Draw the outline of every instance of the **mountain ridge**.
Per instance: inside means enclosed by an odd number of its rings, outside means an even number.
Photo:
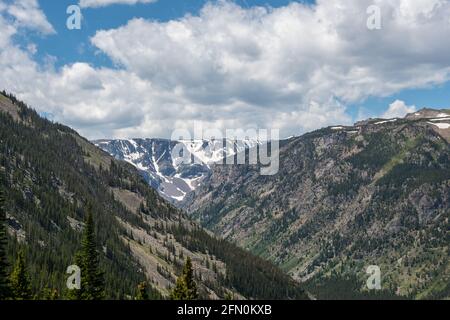
[[[251,148],[257,147],[260,143],[254,140],[231,142],[236,145],[235,150],[230,150],[226,147],[222,149],[222,145],[216,147],[213,140],[183,141],[174,141],[162,138],[134,138],[130,139],[101,139],[91,141],[97,146],[117,159],[125,161],[135,166],[152,187],[156,189],[163,197],[178,207],[182,208],[187,200],[210,174],[212,165],[222,162],[226,157],[230,157],[242,152],[247,152]],[[361,126],[372,124],[376,125],[394,122],[401,120],[421,120],[426,119],[433,120],[438,129],[447,129],[447,125],[439,122],[450,119],[450,110],[425,108],[416,112],[408,114],[403,118],[393,118],[389,119],[379,118],[373,118],[356,122],[354,125],[332,126],[326,128],[333,130],[357,130]],[[177,159],[172,157],[172,150],[179,143],[183,144],[197,162],[180,166],[176,165]],[[450,142],[450,133],[445,130],[440,130],[440,134]],[[279,140],[284,143],[300,136]],[[223,145],[227,146],[228,140],[225,140]]]
[[[230,293],[238,297],[305,297],[301,290],[269,263],[254,257],[213,235],[216,234],[280,266],[319,299],[376,297],[387,298],[449,298],[449,277],[450,150],[449,143],[450,113],[446,110],[422,110],[402,118],[365,120],[350,126],[331,126],[280,142],[280,172],[274,176],[260,176],[258,165],[235,165],[211,164],[200,185],[186,195],[179,204],[191,215],[189,219],[156,194],[134,164],[118,161],[66,127],[43,120],[26,107],[13,109],[6,101],[21,105],[15,98],[0,96],[0,110],[5,110],[10,118],[0,115],[9,130],[0,131],[0,139],[5,147],[0,155],[0,164],[9,174],[9,230],[14,243],[11,249],[13,253],[21,246],[31,246],[34,251],[44,250],[61,231],[70,233],[70,239],[76,239],[83,220],[83,204],[94,195],[99,202],[100,242],[107,255],[133,257],[132,260],[102,260],[113,269],[141,270],[136,277],[109,288],[109,294],[114,291],[122,298],[131,292],[129,285],[146,278],[159,294],[167,295],[182,262],[181,256],[191,256],[200,275],[202,296],[218,299]],[[368,265],[378,265],[383,273],[383,291],[370,293],[365,286]],[[73,163],[75,170],[61,171],[57,164],[36,155],[48,153],[66,163]],[[49,197],[65,214],[55,214],[47,207],[41,208],[43,194]],[[53,281],[38,276],[39,282],[62,283],[63,274],[50,272]],[[106,245],[105,225],[113,231],[115,240]],[[66,258],[75,248],[73,241],[59,256]],[[40,174],[48,172],[47,165],[67,178]],[[78,176],[78,172],[83,172],[79,178],[86,186],[78,186],[70,175]],[[170,140],[142,139],[142,143],[158,141],[170,145]],[[32,255],[33,271],[42,261]],[[189,220],[193,218],[210,231],[205,231]],[[42,173],[21,159],[42,167]],[[289,287],[287,296],[279,293],[283,286]],[[44,253],[45,258],[59,265],[55,258]],[[242,285],[242,272],[251,280]],[[111,206],[117,211],[110,220]],[[164,158],[153,155],[150,162]],[[155,168],[155,172],[163,173],[164,168]],[[239,266],[238,261],[246,261],[246,266]],[[48,185],[50,190],[41,190],[43,185]],[[42,179],[48,184],[35,184]],[[36,215],[23,214],[35,210]]]
[[[351,126],[334,126],[321,129],[284,141],[280,151],[280,173],[272,177],[259,176],[256,166],[214,166],[208,181],[187,198],[184,204],[186,210],[207,228],[241,246],[274,262],[299,280],[314,283],[313,287],[334,286],[336,276],[340,279],[352,278],[361,292],[365,292],[365,268],[369,265],[379,265],[390,276],[385,278],[385,288],[390,294],[408,297],[445,297],[449,295],[450,268],[448,262],[450,200],[448,196],[450,189],[450,111],[425,109],[403,118],[387,119],[372,119],[358,122]]]
[[[5,206],[8,217],[8,255],[11,261],[20,249],[25,249],[33,290],[38,298],[42,298],[47,288],[56,289],[62,299],[65,295],[66,270],[73,262],[75,252],[79,249],[83,224],[88,207],[92,206],[100,263],[105,276],[107,299],[131,299],[136,295],[136,286],[144,280],[150,284],[152,298],[167,297],[181,271],[185,257],[191,258],[201,298],[218,299],[230,295],[240,299],[298,299],[307,298],[300,286],[273,265],[230,244],[206,231],[161,197],[147,183],[133,166],[122,161],[118,161],[66,126],[43,119],[33,110],[12,95],[1,92],[0,97],[0,170],[5,177],[0,184],[7,200]]]
[[[94,144],[117,159],[125,161],[135,166],[151,186],[157,190],[161,196],[178,206],[190,192],[194,191],[210,173],[210,166],[224,160],[227,156],[231,156],[260,144],[255,140],[232,141],[228,140],[194,140],[174,141],[167,139],[145,138],[135,138],[133,139],[119,139],[111,140],[107,139],[93,140]],[[191,163],[182,163],[183,157],[175,154],[174,148],[181,146],[187,151],[192,159]]]

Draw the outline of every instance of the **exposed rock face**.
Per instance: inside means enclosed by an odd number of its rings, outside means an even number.
[[[185,214],[160,197],[141,176],[134,166],[115,159],[89,142],[70,128],[41,118],[37,113],[12,95],[0,92],[0,185],[5,201],[3,208],[7,214],[8,245],[7,258],[11,262],[25,246],[27,257],[27,267],[33,275],[30,279],[33,295],[42,299],[46,288],[54,288],[61,293],[66,292],[66,268],[75,262],[74,257],[80,249],[84,224],[88,211],[92,213],[95,226],[95,242],[97,247],[99,263],[105,280],[105,298],[110,299],[130,299],[138,283],[147,280],[151,297],[168,296],[180,273],[187,257],[191,258],[200,297],[216,299],[229,296],[252,299],[296,299],[307,298],[302,288],[288,276],[272,264],[214,236],[187,218]],[[162,161],[156,161],[157,171],[169,175],[172,169]],[[164,144],[149,143],[163,160],[165,154],[157,148],[164,149]]]
[[[425,109],[420,110],[417,112],[409,114],[404,118],[408,120],[431,119],[435,118],[439,119],[443,119],[450,118],[450,111],[445,109],[439,110],[429,109],[425,108]]]
[[[206,140],[184,141],[174,141],[163,139],[128,139],[126,140],[99,140],[93,142],[99,147],[117,159],[126,161],[135,166],[150,185],[157,190],[161,196],[177,205],[190,193],[196,189],[210,173],[210,166],[215,163],[221,161],[227,156],[229,156],[257,145],[257,141],[248,140],[232,142],[227,145],[228,141]],[[187,151],[192,159],[191,163],[185,163],[181,161],[181,155],[174,156],[173,150],[179,144],[183,144],[183,149]],[[229,148],[232,144],[233,148]]]
[[[261,176],[256,166],[243,165],[239,166],[218,165],[212,166],[212,173],[199,189],[185,198],[184,207],[207,228],[262,256],[274,261],[298,279],[320,281],[332,275],[357,278],[362,289],[365,285],[367,265],[379,265],[383,273],[384,288],[394,293],[419,297],[449,296],[449,263],[450,169],[450,148],[448,140],[450,129],[450,110],[422,110],[403,119],[373,119],[358,123],[352,127],[334,127],[324,129],[282,142],[279,173],[274,176]]]

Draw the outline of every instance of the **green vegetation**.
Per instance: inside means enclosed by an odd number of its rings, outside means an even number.
[[[26,254],[33,292],[40,298],[43,294],[43,288],[50,287],[64,293],[66,277],[65,270],[70,265],[81,240],[81,234],[68,219],[68,216],[75,221],[84,221],[87,213],[87,204],[92,202],[97,222],[96,227],[97,241],[100,246],[107,248],[106,253],[101,254],[100,263],[102,269],[109,271],[105,274],[106,298],[122,298],[133,293],[129,288],[135,288],[136,284],[144,280],[135,263],[126,253],[127,249],[119,237],[122,232],[113,216],[127,217],[132,216],[119,202],[115,201],[105,180],[109,178],[109,172],[96,170],[85,162],[82,148],[78,145],[71,129],[42,119],[33,111],[20,102],[15,102],[23,122],[16,122],[7,114],[0,112],[0,139],[1,143],[0,156],[0,167],[4,170],[6,179],[1,182],[6,197],[5,210],[13,216],[8,222],[13,233],[8,244],[8,256],[11,261],[23,245],[27,246]]]
[[[377,172],[384,166],[397,154],[401,147],[398,143],[399,141],[394,137],[385,132],[375,132],[364,136],[367,142],[367,144],[363,150],[350,158],[349,161],[355,168],[369,170],[372,172]]]
[[[188,229],[180,225],[172,227],[171,232],[178,241],[191,250],[206,253],[210,253],[227,264],[226,274],[221,277],[220,282],[224,285],[235,289],[246,297],[257,299],[307,299],[305,292],[300,288],[298,284],[271,263],[261,258],[250,255],[245,251],[226,241],[212,237],[199,227]]]
[[[7,269],[8,271],[8,266],[6,246],[7,242],[6,225],[6,213],[4,207],[4,203],[5,201],[2,188],[0,191],[0,300],[6,299],[10,296],[10,292],[8,276]],[[3,178],[1,175],[0,179]]]
[[[400,300],[402,297],[397,296],[388,290],[371,290],[373,291],[361,290],[365,283],[354,276],[349,276],[345,277],[333,275],[333,276],[321,278],[316,278],[308,282],[305,286],[317,299],[322,300]]]
[[[89,208],[81,244],[82,248],[80,252],[77,253],[75,261],[81,270],[81,289],[77,292],[76,297],[85,300],[101,300],[104,296],[104,285],[103,274],[99,269],[99,260],[95,240],[93,216],[91,211]]]
[[[194,279],[191,259],[188,257],[184,266],[182,274],[177,279],[175,287],[172,291],[170,298],[173,300],[194,300],[198,299],[197,285]]]
[[[0,217],[3,223],[0,229],[0,257],[2,265],[0,280],[11,273],[13,262],[20,252],[24,248],[23,265],[29,276],[31,297],[39,299],[134,299],[158,299],[167,294],[174,283],[174,277],[181,271],[185,257],[192,255],[206,262],[193,275],[198,286],[199,298],[208,298],[207,292],[211,290],[223,298],[228,294],[249,298],[299,298],[302,292],[291,279],[271,264],[210,235],[189,221],[184,215],[160,197],[146,182],[135,168],[126,163],[117,161],[92,145],[70,128],[40,118],[38,114],[11,95],[7,95],[11,105],[9,109],[17,110],[17,119],[0,109],[0,168],[5,178],[0,181],[0,188],[4,193],[5,202]],[[82,290],[68,291],[66,287],[67,276],[66,268],[74,263],[82,268]],[[153,270],[145,270],[146,263],[138,259],[148,257],[161,265]],[[122,199],[126,193],[141,201],[135,204],[136,210],[131,210],[128,203]],[[158,248],[148,243],[140,236],[147,237],[163,242]],[[208,278],[203,277],[205,271],[214,275]],[[5,286],[0,288],[6,298]],[[145,289],[141,286],[144,281],[148,284]],[[5,234],[8,241],[5,247]]]
[[[448,261],[450,204],[449,192],[450,182],[450,149],[448,137],[430,127],[426,119],[412,121],[404,120],[384,124],[371,121],[340,130],[323,129],[289,140],[280,153],[280,171],[276,176],[261,178],[257,171],[248,166],[214,167],[212,175],[203,187],[196,190],[196,197],[188,205],[196,211],[192,214],[206,227],[219,234],[226,234],[228,238],[258,255],[269,259],[297,278],[309,279],[307,290],[319,298],[343,298],[347,299],[380,298],[449,298],[448,287],[450,272]],[[365,289],[366,269],[370,265],[378,265],[383,271],[383,291],[369,292]]]
[[[148,290],[148,286],[147,282],[144,281],[138,285],[136,298],[134,299],[139,300],[149,300],[150,296],[149,298]]]
[[[10,283],[12,295],[11,297],[16,300],[32,300],[32,294],[29,277],[25,261],[24,252],[21,250],[18,255],[16,262],[10,277]]]

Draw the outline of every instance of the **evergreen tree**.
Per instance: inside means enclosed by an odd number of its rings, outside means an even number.
[[[3,190],[0,189],[0,300],[6,299],[10,297],[9,283],[8,278],[8,272],[7,274],[8,265],[6,249],[7,242],[6,225],[6,212],[4,206],[4,200]]]
[[[185,266],[184,266],[182,274],[176,281],[176,285],[171,294],[170,297],[173,300],[196,300],[198,297],[197,286],[194,279],[193,272],[192,263],[190,257],[187,257]]]
[[[89,206],[85,226],[81,244],[82,248],[79,254],[75,259],[81,270],[81,290],[73,290],[79,292],[74,292],[75,296],[84,300],[100,300],[104,298],[104,285],[103,274],[100,269],[99,264],[99,257],[96,249],[94,225],[91,206]]]
[[[148,288],[147,282],[143,282],[138,285],[137,290],[136,300],[149,300],[149,296],[147,290],[147,286]]]
[[[10,282],[12,294],[13,298],[17,300],[31,300],[32,296],[31,287],[26,265],[25,259],[25,255],[23,250],[19,251],[17,260],[13,270],[10,276]]]

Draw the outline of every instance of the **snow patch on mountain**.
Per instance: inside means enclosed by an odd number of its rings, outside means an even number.
[[[398,121],[398,119],[396,118],[394,119],[392,119],[380,121],[375,123],[376,125],[389,123]]]
[[[102,140],[94,141],[94,144],[118,159],[128,162],[136,167],[151,186],[158,190],[161,195],[172,202],[176,204],[184,200],[189,193],[195,190],[201,185],[203,180],[210,174],[210,167],[215,163],[220,162],[226,157],[231,156],[257,146],[259,142],[255,140],[231,141],[233,140],[194,140],[174,141],[163,139],[123,139],[121,140]],[[172,152],[179,142],[183,145],[183,150],[186,150],[193,161],[187,164],[183,162],[183,157],[173,155]]]
[[[450,124],[448,123],[438,123],[428,122],[428,123],[436,126],[441,129],[448,129],[450,128]]]

